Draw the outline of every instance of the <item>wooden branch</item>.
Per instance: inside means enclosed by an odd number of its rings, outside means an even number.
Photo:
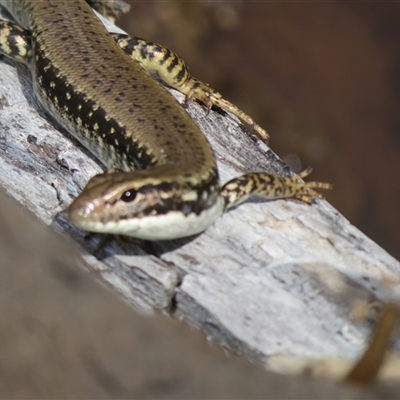
[[[225,354],[217,348],[208,346],[203,336],[179,323],[160,316],[144,317],[135,312],[103,285],[97,285],[92,276],[78,265],[77,252],[73,245],[25,213],[0,193],[0,364],[2,368],[1,398],[22,398],[31,399],[54,398],[158,398],[245,399],[249,398],[294,399],[363,399],[396,398],[400,387],[395,385],[368,388],[368,393],[349,385],[339,385],[335,382],[278,375]]]
[[[76,243],[91,270],[138,309],[147,312],[161,311],[194,325],[204,332],[209,339],[250,360],[285,372],[296,367],[284,357],[356,359],[363,350],[370,333],[369,321],[359,322],[352,317],[353,305],[377,299],[394,299],[399,290],[400,263],[359,231],[325,201],[318,201],[311,206],[292,200],[246,203],[226,214],[204,233],[190,240],[151,243],[140,241],[131,242],[123,246],[114,240],[109,241],[98,256],[93,255],[100,237],[84,240],[85,233],[70,226],[64,209],[83,188],[90,177],[102,170],[99,164],[74,140],[62,133],[40,113],[32,95],[30,73],[24,68],[2,59],[0,66],[0,187],[47,225]],[[213,110],[207,117],[205,107],[193,102],[187,109],[210,141],[216,153],[222,182],[244,172],[266,171],[285,176],[290,173],[286,165],[266,146],[249,133],[235,117]],[[181,103],[184,98],[178,93],[171,91]]]

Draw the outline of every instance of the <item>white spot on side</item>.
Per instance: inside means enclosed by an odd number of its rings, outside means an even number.
[[[198,198],[197,192],[193,191],[191,191],[182,195],[182,199],[187,202],[196,201]]]

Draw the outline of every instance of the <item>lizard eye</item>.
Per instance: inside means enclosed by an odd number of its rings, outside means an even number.
[[[120,200],[124,202],[132,202],[136,197],[136,191],[134,190],[127,190],[121,195]]]

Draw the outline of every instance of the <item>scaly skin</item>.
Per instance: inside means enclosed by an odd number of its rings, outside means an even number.
[[[19,62],[23,62],[31,69],[35,94],[47,112],[109,168],[118,169],[92,178],[82,193],[70,206],[69,215],[72,222],[80,228],[96,232],[122,234],[150,240],[172,239],[200,233],[216,221],[225,210],[255,194],[269,199],[293,197],[310,203],[313,196],[322,198],[315,188],[329,189],[331,185],[315,182],[303,183],[300,178],[305,177],[308,172],[289,178],[282,178],[261,172],[243,175],[220,187],[213,150],[199,128],[186,112],[166,90],[150,76],[146,69],[157,71],[165,81],[186,95],[201,100],[209,107],[216,105],[233,112],[262,136],[263,130],[249,117],[206,85],[191,76],[183,60],[166,48],[135,38],[109,34],[84,0],[0,0],[0,4],[6,6],[23,28],[4,22],[0,22],[0,51]]]

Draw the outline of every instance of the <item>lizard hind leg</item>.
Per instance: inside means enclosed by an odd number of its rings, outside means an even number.
[[[18,25],[8,21],[0,20],[0,53],[5,55],[10,58],[18,62],[26,64],[31,56],[32,54],[32,50],[31,37],[29,32]]]

